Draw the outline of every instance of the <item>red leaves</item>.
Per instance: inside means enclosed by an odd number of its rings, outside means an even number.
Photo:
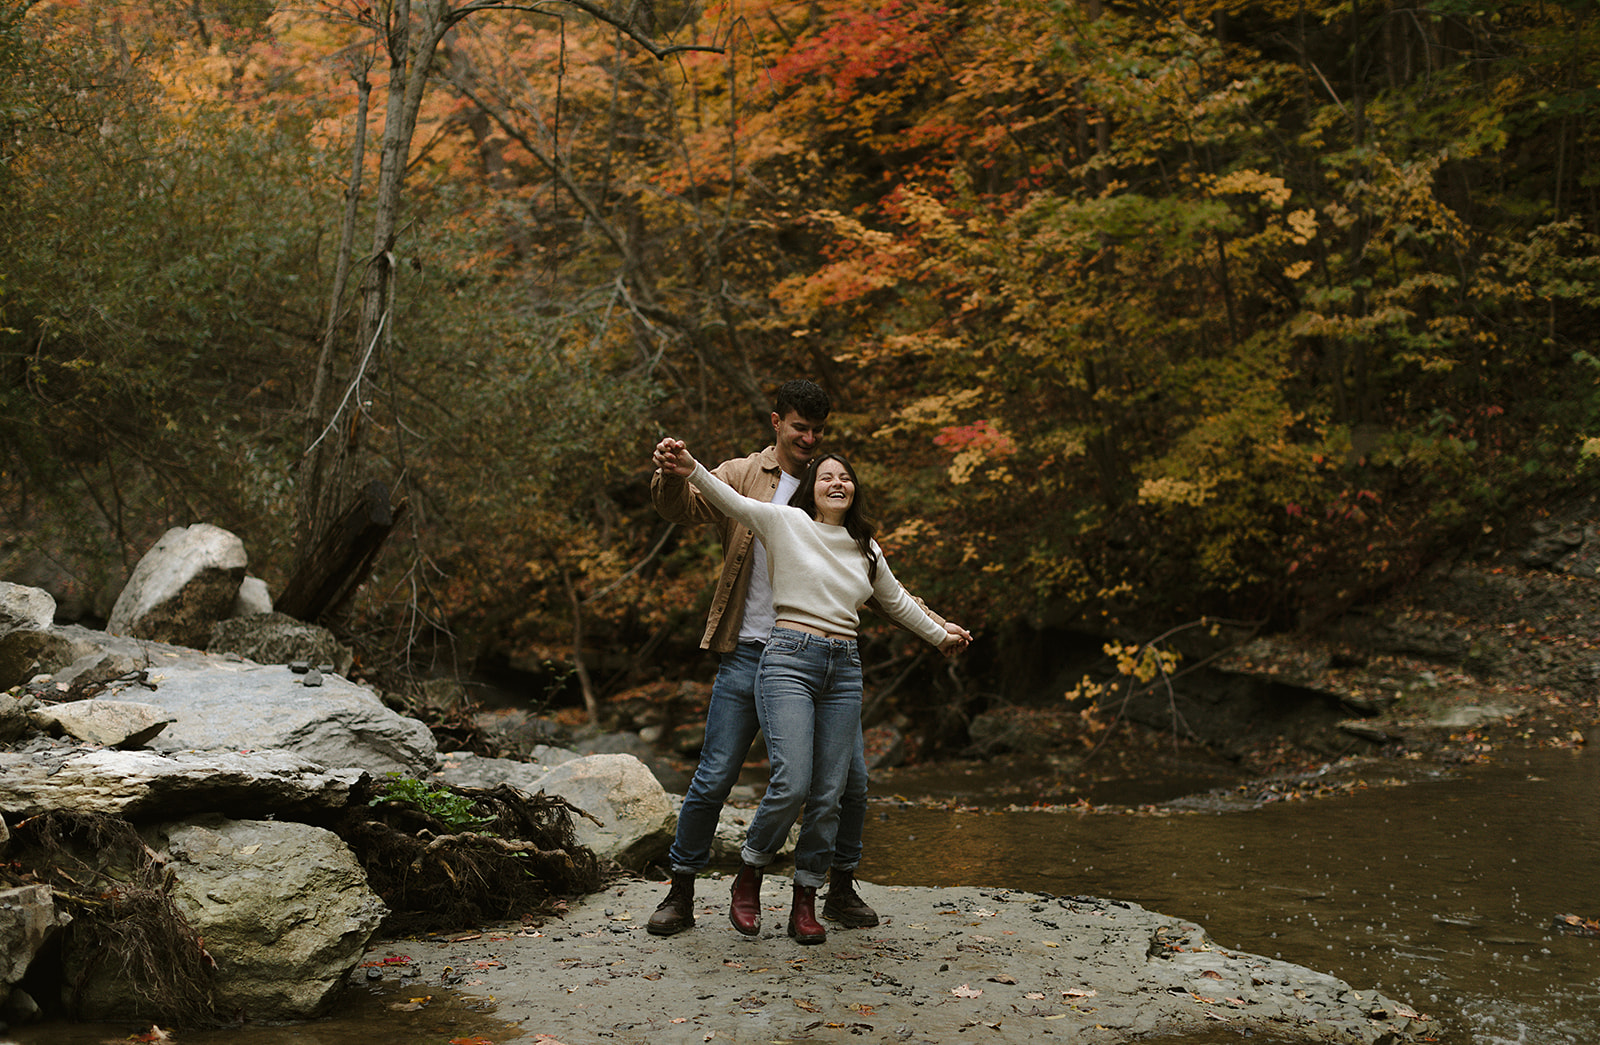
[[[1010,455],[1017,450],[1014,441],[989,420],[985,419],[966,425],[949,426],[941,429],[933,440],[935,445],[954,451],[977,449],[984,451],[986,456],[997,457]]]

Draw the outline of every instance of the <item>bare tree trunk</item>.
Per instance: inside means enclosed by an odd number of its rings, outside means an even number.
[[[388,82],[369,252],[359,285],[355,341],[343,393],[336,398],[331,384],[344,293],[349,279],[360,195],[369,87],[365,70],[356,78],[360,95],[349,198],[323,345],[307,411],[308,431],[315,429],[303,457],[296,554],[291,583],[296,592],[353,591],[373,566],[382,535],[368,554],[352,558],[324,555],[359,492],[370,499],[371,483],[394,483],[397,477],[376,475],[378,456],[366,450],[376,434],[368,431],[386,412],[392,426],[400,405],[385,399],[380,379],[389,363],[398,269],[396,256],[409,156],[419,114],[441,42],[454,26],[478,12],[506,9],[501,0],[468,0],[453,7],[451,0],[396,0],[364,9],[378,46],[388,59]],[[632,24],[630,14],[620,17],[588,0],[559,0],[556,9],[578,10],[617,29],[659,59],[686,50],[721,52],[723,48],[704,45],[660,45]],[[318,614],[317,599],[306,596],[304,612]],[[359,570],[359,575],[327,576],[329,570]]]

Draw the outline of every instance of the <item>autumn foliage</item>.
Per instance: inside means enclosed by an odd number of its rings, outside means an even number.
[[[715,554],[706,532],[668,532],[646,501],[647,449],[662,430],[684,435],[710,459],[761,446],[767,396],[783,378],[811,375],[837,398],[828,438],[850,450],[877,492],[897,573],[938,609],[998,635],[1048,619],[1095,628],[1219,613],[1291,626],[1404,580],[1436,554],[1497,537],[1506,508],[1592,481],[1600,399],[1595,347],[1600,221],[1592,168],[1600,40],[1585,3],[1149,4],[826,0],[653,6],[630,36],[571,9],[541,13],[427,0],[464,15],[442,42],[410,149],[388,327],[394,353],[369,415],[377,463],[417,509],[354,613],[394,656],[595,666],[592,686],[609,692],[691,659]],[[10,3],[0,23],[2,93],[0,355],[8,430],[1,436],[11,570],[47,555],[66,563],[90,602],[168,525],[205,519],[240,530],[266,576],[286,568],[312,366],[327,325],[352,322],[328,296],[339,226],[354,197],[348,164],[365,77],[373,133],[385,117],[383,11],[357,2]],[[697,47],[656,58],[639,39]]]

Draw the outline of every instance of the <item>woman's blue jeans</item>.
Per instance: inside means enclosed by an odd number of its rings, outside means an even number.
[[[815,887],[824,885],[833,857],[840,819],[840,806],[853,762],[860,757],[862,673],[855,640],[829,639],[780,627],[773,630],[761,658],[757,681],[757,712],[768,749],[770,772],[768,787],[749,829],[741,855],[745,863],[763,867],[772,862],[796,819],[805,814],[794,858],[796,884]]]

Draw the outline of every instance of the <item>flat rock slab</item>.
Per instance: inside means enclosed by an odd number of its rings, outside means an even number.
[[[393,772],[420,777],[432,768],[437,754],[436,742],[423,722],[400,715],[387,708],[371,690],[336,675],[322,675],[317,686],[304,685],[305,677],[287,667],[187,652],[171,656],[158,652],[150,661],[143,681],[119,681],[108,686],[107,697],[151,704],[170,714],[172,723],[149,742],[151,749],[164,752],[274,750],[289,751],[333,767],[358,766],[376,775]]]
[[[669,938],[650,936],[643,926],[666,890],[664,883],[628,881],[575,902],[566,916],[537,930],[515,927],[443,938],[375,943],[365,963],[391,965],[403,955],[419,989],[447,984],[494,1003],[494,1017],[568,1045],[606,1042],[660,1045],[787,1041],[949,1043],[954,1041],[1120,1043],[1146,1036],[1225,1029],[1281,1042],[1334,1042],[1397,1045],[1426,1037],[1429,1023],[1406,1006],[1301,966],[1217,946],[1196,925],[1124,902],[982,889],[863,886],[862,893],[883,919],[875,929],[830,929],[826,943],[803,948],[784,935],[791,883],[770,875],[763,888],[764,926],[758,938],[741,937],[727,922],[729,877],[713,875],[698,881],[695,928]]]

